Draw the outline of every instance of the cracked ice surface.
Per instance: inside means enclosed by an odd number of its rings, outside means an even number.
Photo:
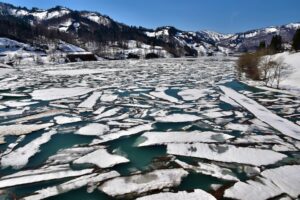
[[[300,98],[284,91],[254,88],[235,80],[234,71],[235,58],[213,57],[215,58],[199,58],[109,61],[76,63],[61,65],[21,66],[16,69],[3,69],[0,78],[0,154],[1,170],[0,187],[5,189],[3,193],[11,191],[13,198],[39,199],[57,196],[61,198],[74,199],[74,195],[80,194],[82,199],[107,199],[107,195],[130,199],[136,198],[145,199],[184,199],[203,198],[208,199],[221,198],[225,187],[225,195],[234,198],[248,199],[258,194],[261,199],[276,197],[280,194],[297,197],[300,146],[298,130],[300,119]],[[91,194],[96,189],[101,190]],[[1,191],[0,198],[4,197]]]

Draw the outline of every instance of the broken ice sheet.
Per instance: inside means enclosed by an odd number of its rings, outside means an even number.
[[[166,192],[155,194],[150,195],[138,198],[135,200],[216,200],[216,198],[210,194],[200,189],[197,189],[192,192],[180,191],[176,193]]]
[[[187,114],[170,114],[172,115],[168,115],[163,117],[157,117],[154,119],[158,122],[169,123],[173,123],[188,122],[192,122],[197,121],[203,118],[200,117],[195,115]]]
[[[40,146],[43,144],[48,142],[55,133],[56,135],[56,131],[51,131],[43,134],[39,137],[33,140],[24,146],[17,149],[13,151],[6,155],[2,156],[0,163],[1,163],[1,167],[4,168],[11,166],[14,168],[18,169],[22,168],[29,162],[29,158],[30,158],[40,151]]]
[[[82,135],[95,136],[99,136],[104,134],[110,130],[109,127],[109,126],[102,124],[96,123],[92,123],[90,124],[89,124],[81,128],[76,132],[74,133],[77,134]]]
[[[262,177],[261,177],[256,180],[250,180],[245,183],[240,181],[230,188],[225,191],[224,197],[238,199],[252,200],[254,195],[257,200],[269,199],[277,196],[283,193],[287,194],[296,199],[300,194],[300,172],[299,174],[300,166],[298,165],[288,165],[286,166],[282,166],[277,168],[271,169],[266,170],[261,173]]]
[[[213,164],[203,163],[199,162],[197,166],[190,165],[184,162],[179,160],[175,160],[176,163],[182,167],[187,170],[192,170],[198,173],[202,173],[203,174],[208,175],[225,180],[234,181],[239,181],[239,180],[230,169],[226,168],[223,168]]]
[[[25,184],[36,183],[44,181],[61,179],[63,178],[80,176],[91,173],[94,170],[92,169],[74,170],[70,169],[68,165],[61,165],[57,166],[46,167],[48,166],[38,169],[22,171],[17,172],[13,174],[1,177],[0,180],[0,188],[5,188],[13,186],[23,185]]]
[[[87,94],[96,89],[94,89],[83,87],[76,87],[74,88],[52,88],[37,90],[35,90],[30,94],[34,100],[39,100],[48,101],[60,99],[68,98],[82,95]]]
[[[197,89],[189,89],[181,91],[177,94],[180,95],[183,99],[183,100],[187,101],[191,101],[198,100],[198,99],[206,96],[211,90],[207,89],[201,89],[203,90]]]
[[[129,160],[122,156],[112,154],[108,153],[106,149],[101,148],[97,150],[88,154],[73,161],[74,164],[93,164],[99,167],[100,168],[108,168],[114,166],[118,164],[125,163],[129,162]]]
[[[0,126],[0,141],[2,138],[2,141],[4,137],[8,135],[25,135],[33,132],[36,131],[48,128],[54,125],[52,124],[54,123],[47,123],[45,124],[27,125],[28,124],[24,125],[26,124],[8,125]]]
[[[80,177],[61,184],[56,186],[49,187],[36,191],[32,195],[22,198],[24,200],[38,200],[47,198],[59,195],[74,190],[78,189],[85,186],[89,184],[94,184],[92,183],[98,184],[108,179],[110,179],[116,177],[120,175],[119,173],[115,171],[110,171],[112,172],[102,173],[100,174],[94,173],[86,175]]]
[[[180,183],[182,178],[187,176],[189,173],[182,169],[163,169],[161,170],[157,170],[144,174],[134,175],[126,177],[118,177],[107,181],[102,184],[99,189],[110,196],[114,197],[127,195],[132,193],[136,195],[156,190],[178,186]]]
[[[139,146],[144,146],[159,145],[173,143],[195,143],[199,142],[206,143],[215,143],[224,142],[234,137],[230,135],[221,133],[213,132],[191,131],[193,132],[146,132],[141,136],[146,138],[146,141],[138,145]]]
[[[235,163],[246,164],[255,166],[268,165],[273,164],[287,157],[286,155],[269,150],[260,149],[244,147],[238,147],[231,145],[219,145],[211,144],[198,143],[194,144],[167,144],[167,153],[170,154],[190,157],[194,157],[223,162]]]

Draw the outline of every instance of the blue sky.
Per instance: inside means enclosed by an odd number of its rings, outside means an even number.
[[[294,22],[300,22],[300,0],[4,0],[1,2],[13,3],[11,4],[29,7],[49,8],[58,5],[64,6],[78,10],[87,10],[96,11],[105,14],[118,21],[131,25],[143,26],[149,28],[153,28],[165,25],[171,25],[183,30],[212,30],[224,33],[230,33],[242,31],[273,25],[279,25]]]

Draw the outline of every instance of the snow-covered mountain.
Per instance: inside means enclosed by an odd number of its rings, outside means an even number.
[[[242,52],[246,50],[255,50],[261,41],[265,41],[268,44],[273,36],[277,34],[281,35],[284,42],[290,43],[295,31],[300,27],[300,23],[289,24],[287,25],[263,28],[234,34],[223,34],[207,30],[205,31],[183,31],[170,26],[160,27],[154,30],[141,27],[134,27],[121,23],[115,21],[109,17],[96,12],[82,11],[76,11],[60,6],[46,10],[35,8],[31,9],[19,7],[4,3],[0,3],[0,25],[4,28],[0,30],[0,37],[4,37],[16,40],[24,43],[37,44],[40,46],[47,46],[48,41],[52,43],[66,42],[82,48],[95,54],[101,57],[112,58],[126,58],[130,54],[136,54],[137,57],[143,58],[152,53],[156,54],[160,57],[202,56],[205,55],[225,55],[238,52]]]

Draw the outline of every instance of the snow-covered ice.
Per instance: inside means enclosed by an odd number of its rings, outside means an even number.
[[[210,194],[200,189],[197,189],[192,192],[180,191],[176,193],[167,192],[155,194],[138,198],[136,199],[139,200],[167,200],[165,199],[172,200],[216,200],[216,198]]]
[[[127,177],[118,177],[107,181],[99,187],[100,190],[109,195],[114,197],[121,196],[132,193],[139,194],[156,190],[160,190],[164,188],[174,187],[180,184],[183,177],[187,176],[189,173],[182,169],[165,169],[163,170],[157,170],[144,174],[135,175]]]
[[[129,162],[129,160],[122,156],[112,154],[108,153],[106,149],[102,149],[102,148],[100,149],[95,151],[84,156],[80,158],[79,158],[72,163],[77,164],[93,164],[99,167],[100,168],[108,168],[114,166],[118,164],[125,163]]]
[[[30,95],[31,95],[33,99],[38,100],[48,101],[67,98],[83,95],[92,92],[94,89],[82,87],[76,87],[74,88],[51,88],[38,90],[34,90]]]
[[[81,128],[76,132],[74,133],[77,134],[82,135],[99,136],[104,134],[109,131],[109,126],[102,124],[96,123],[92,123],[90,124],[89,124]]]
[[[228,96],[244,107],[246,109],[253,114],[259,119],[264,122],[268,124],[283,134],[299,140],[300,140],[300,126],[299,126],[294,123],[275,114],[263,106],[259,104],[255,101],[247,97],[246,96],[235,91],[234,90],[224,86],[220,86],[220,89]]]
[[[238,147],[231,145],[220,145],[210,144],[199,143],[195,144],[167,144],[167,153],[176,155],[201,158],[223,162],[228,162],[245,164],[257,166],[273,164],[287,157],[286,155],[269,150],[260,149],[244,147]]]
[[[195,115],[187,114],[172,114],[167,116],[161,117],[157,117],[154,119],[158,122],[168,123],[172,123],[189,122],[197,121],[203,118],[200,117]]]
[[[224,142],[229,139],[234,138],[233,136],[222,133],[210,132],[193,131],[191,132],[147,132],[142,135],[142,137],[144,137],[148,140],[138,145],[141,146],[147,146],[164,144],[175,143],[195,143],[199,142],[206,143],[215,143]]]

